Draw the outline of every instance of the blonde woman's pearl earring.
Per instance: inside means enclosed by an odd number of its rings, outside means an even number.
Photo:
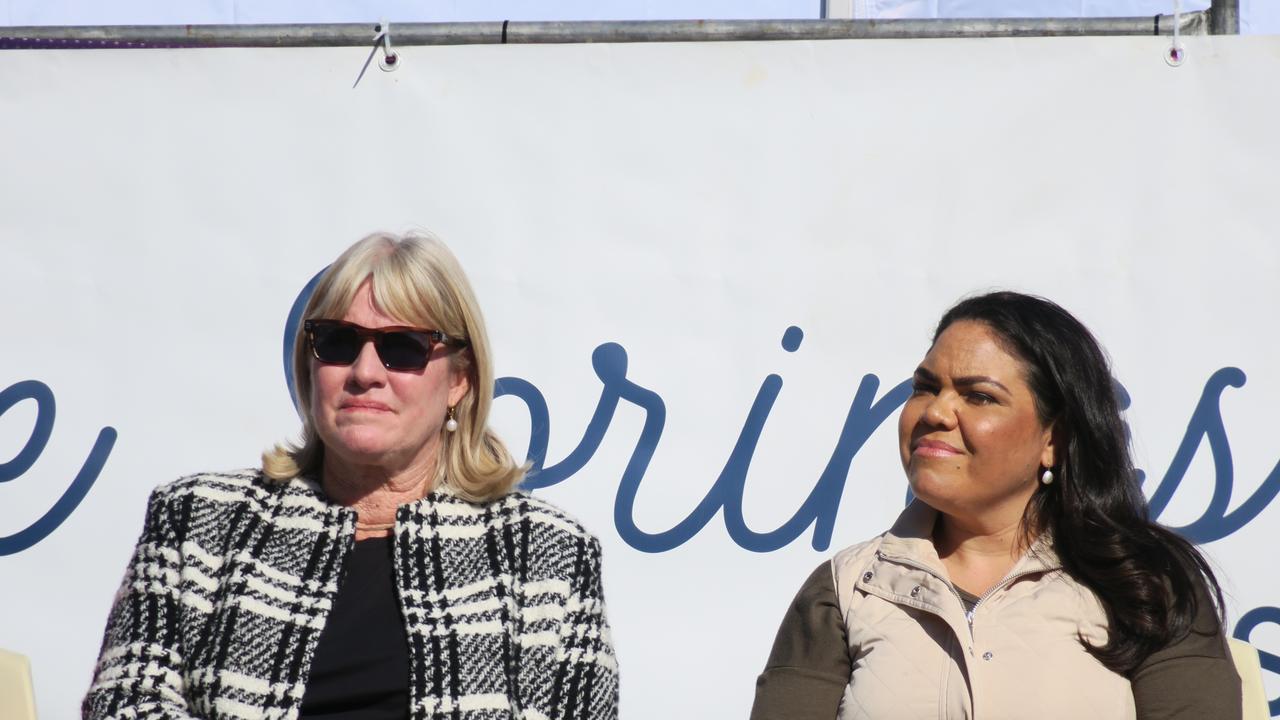
[[[454,407],[448,407],[448,418],[445,424],[445,429],[451,433],[455,432],[458,428],[458,423],[455,418],[455,411]]]

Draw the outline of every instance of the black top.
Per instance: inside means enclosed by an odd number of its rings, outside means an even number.
[[[328,720],[385,719],[403,720],[408,717],[410,675],[407,637],[393,574],[391,538],[374,538],[357,542],[345,561],[335,600],[317,644],[299,718]]]

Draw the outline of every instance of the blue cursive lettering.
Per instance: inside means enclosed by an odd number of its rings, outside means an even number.
[[[560,463],[543,467],[552,425],[546,400],[534,385],[518,377],[501,378],[495,385],[495,396],[513,395],[523,401],[530,413],[531,429],[528,457],[533,469],[524,485],[528,490],[552,486],[577,473],[594,456],[610,426],[619,402],[624,400],[645,411],[645,423],[617,488],[614,517],[619,535],[631,546],[646,552],[662,552],[678,547],[703,529],[715,514],[723,509],[727,534],[743,549],[766,553],[789,544],[812,525],[812,546],[819,551],[828,548],[851,461],[872,433],[910,396],[910,380],[901,382],[876,400],[881,380],[871,373],[862,377],[831,458],[805,501],[789,520],[773,531],[761,532],[749,528],[742,514],[747,473],[767,419],[784,384],[781,377],[772,373],[763,380],[730,455],[712,488],[684,519],[664,532],[648,533],[636,524],[634,508],[641,481],[662,436],[666,414],[661,396],[627,377],[627,351],[616,343],[605,343],[593,351],[593,368],[603,387],[596,408],[577,446]],[[1185,527],[1174,528],[1196,543],[1206,543],[1228,536],[1252,520],[1280,494],[1280,463],[1253,494],[1234,511],[1228,512],[1234,481],[1234,469],[1218,402],[1225,387],[1243,387],[1246,375],[1237,368],[1220,369],[1209,378],[1174,459],[1150,501],[1151,515],[1157,518],[1171,500],[1203,440],[1207,440],[1215,463],[1214,495],[1201,517]],[[784,336],[783,349],[794,353],[804,335],[794,326]],[[1130,407],[1129,393],[1117,382],[1116,388],[1122,409]]]
[[[1231,534],[1255,518],[1280,492],[1280,462],[1276,465],[1254,493],[1233,511],[1228,512],[1234,481],[1233,460],[1220,409],[1220,398],[1227,386],[1241,388],[1247,380],[1244,372],[1237,368],[1227,366],[1210,375],[1190,420],[1182,441],[1164,477],[1150,499],[1150,510],[1153,517],[1158,517],[1168,505],[1177,489],[1185,478],[1186,472],[1200,446],[1207,440],[1214,462],[1214,487],[1210,502],[1201,517],[1188,525],[1174,529],[1195,543],[1208,543]]]
[[[862,377],[832,455],[806,500],[789,520],[769,533],[751,530],[742,514],[747,473],[765,424],[784,383],[781,377],[772,373],[764,379],[729,458],[713,486],[688,516],[667,531],[652,533],[640,529],[635,522],[634,507],[642,479],[658,445],[665,422],[665,405],[659,395],[627,378],[627,353],[620,345],[607,342],[593,352],[593,367],[602,384],[601,396],[579,444],[561,463],[543,468],[550,427],[546,401],[532,384],[517,378],[503,378],[496,384],[495,395],[517,395],[528,406],[532,429],[528,456],[533,469],[524,487],[531,489],[552,486],[577,472],[592,457],[604,438],[620,400],[625,400],[645,411],[645,422],[617,490],[614,517],[619,534],[629,545],[645,552],[662,552],[678,547],[704,528],[714,515],[723,508],[727,533],[742,548],[756,552],[770,552],[791,543],[807,528],[813,525],[812,547],[822,551],[829,546],[849,467],[857,452],[878,426],[906,400],[910,383],[904,380],[878,400],[874,399],[881,381],[873,374]],[[799,327],[787,329],[781,344],[788,353],[797,350],[804,336]]]
[[[14,554],[24,550],[45,538],[64,522],[84,498],[97,479],[114,445],[117,435],[115,428],[105,427],[101,431],[82,467],[65,491],[46,513],[26,528],[14,534],[0,538],[0,556]],[[37,417],[29,439],[15,457],[0,465],[0,482],[9,482],[25,474],[35,463],[43,452],[52,433],[55,417],[55,399],[50,387],[38,381],[28,380],[14,384],[0,393],[0,416],[23,400],[34,400],[37,405]]]

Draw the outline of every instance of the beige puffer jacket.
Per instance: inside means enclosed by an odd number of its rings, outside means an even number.
[[[907,507],[888,534],[842,551],[831,561],[839,605],[846,627],[854,666],[840,706],[839,719],[1009,720],[1026,718],[1103,720],[1136,718],[1129,680],[1107,669],[1084,650],[1080,637],[1097,646],[1107,639],[1105,614],[1096,596],[1065,573],[1048,543],[1039,541],[1015,566],[1006,578],[986,593],[968,617],[930,539],[937,512],[918,500]]]

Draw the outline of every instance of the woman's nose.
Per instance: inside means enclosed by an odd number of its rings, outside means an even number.
[[[940,392],[932,398],[926,407],[923,416],[923,420],[931,425],[946,428],[954,427],[956,420],[955,408],[953,403],[954,395],[946,392]]]
[[[365,341],[362,346],[360,351],[351,367],[352,378],[360,385],[364,387],[380,384],[385,381],[386,371],[372,341]]]

